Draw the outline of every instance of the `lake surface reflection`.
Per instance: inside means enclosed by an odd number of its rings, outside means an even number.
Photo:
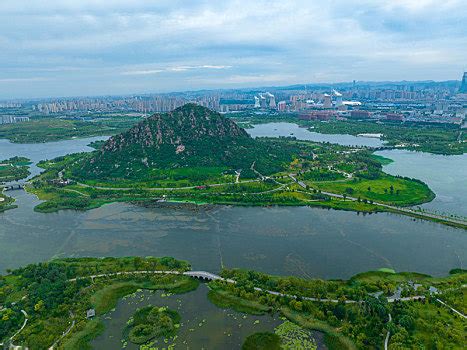
[[[398,271],[415,271],[438,275],[446,274],[451,268],[464,266],[467,255],[467,238],[465,231],[425,221],[420,221],[400,215],[382,213],[364,216],[356,213],[304,207],[251,208],[219,206],[198,209],[146,208],[128,204],[116,203],[85,212],[65,211],[49,214],[35,213],[32,208],[39,202],[34,197],[22,191],[10,191],[17,197],[19,208],[0,214],[0,270],[61,256],[169,256],[190,261],[194,268],[215,272],[219,271],[223,266],[249,268],[274,274],[291,274],[305,277],[346,278],[358,272],[385,267],[393,268]]]

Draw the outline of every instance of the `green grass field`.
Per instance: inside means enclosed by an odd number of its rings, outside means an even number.
[[[316,188],[320,190],[340,194],[347,194],[348,197],[360,198],[388,204],[394,204],[400,206],[409,206],[423,203],[431,201],[435,196],[426,184],[419,182],[387,175],[383,175],[380,179],[370,180],[365,179],[359,180],[351,180],[344,182],[307,182],[312,188]]]

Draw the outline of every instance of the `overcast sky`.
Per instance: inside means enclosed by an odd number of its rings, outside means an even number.
[[[22,0],[0,0],[0,98],[119,94],[288,84],[318,82],[336,82],[356,80],[442,80],[459,79],[467,65],[467,0],[289,0],[242,0]]]

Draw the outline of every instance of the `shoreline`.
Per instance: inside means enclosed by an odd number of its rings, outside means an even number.
[[[163,198],[159,198],[124,199],[104,200],[99,203],[95,203],[87,207],[82,208],[78,208],[70,206],[45,209],[34,207],[34,211],[43,214],[58,212],[62,210],[68,210],[85,211],[99,208],[106,204],[119,203],[124,203],[142,206],[147,208],[156,207],[171,207],[175,210],[183,208],[187,208],[193,210],[197,210],[197,208],[221,206],[254,207],[262,207],[266,208],[277,207],[306,207],[339,210],[351,212],[369,214],[386,212],[420,219],[460,229],[467,230],[467,222],[450,218],[446,218],[429,213],[417,212],[410,209],[413,205],[405,207],[396,207],[382,203],[367,204],[367,210],[351,208],[353,203],[357,203],[357,199],[348,197],[347,200],[332,199],[329,201],[323,201],[303,202],[303,204],[295,202],[271,203],[271,204],[244,202],[231,202],[227,201],[209,202],[193,200],[184,200],[170,199],[160,200]],[[433,192],[433,197],[428,201],[416,204],[417,205],[427,203],[436,198]],[[26,191],[28,193],[34,195],[40,200],[39,196],[33,192]],[[332,194],[335,196],[342,196],[337,194]]]

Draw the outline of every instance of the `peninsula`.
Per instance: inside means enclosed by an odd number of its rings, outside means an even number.
[[[70,155],[38,163],[46,171],[33,179],[28,189],[46,202],[36,207],[37,211],[50,212],[62,209],[91,209],[115,201],[146,203],[155,202],[188,202],[197,204],[318,206],[363,212],[390,211],[445,222],[445,218],[405,208],[430,201],[434,198],[434,193],[422,181],[385,174],[382,170],[382,160],[373,156],[368,149],[300,141],[293,138],[252,138],[230,119],[208,109],[194,104],[188,104],[169,113],[152,115],[127,131],[110,138],[97,150],[91,153]],[[451,224],[463,226],[464,222],[448,220]]]

